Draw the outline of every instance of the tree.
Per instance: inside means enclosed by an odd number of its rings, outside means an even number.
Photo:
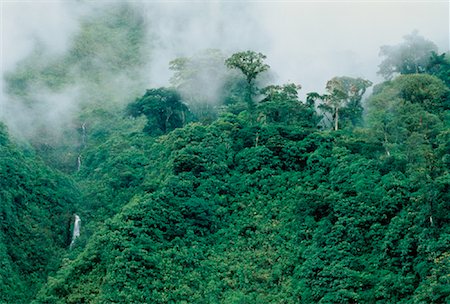
[[[434,52],[432,52],[430,59],[430,61],[426,69],[426,73],[430,74],[439,78],[443,81],[444,81],[447,86],[450,87],[450,53],[444,53],[440,55]]]
[[[244,52],[239,52],[234,54],[225,61],[226,66],[231,69],[238,69],[245,75],[247,83],[247,101],[251,107],[253,106],[253,102],[252,98],[255,93],[255,86],[254,82],[258,75],[268,70],[271,67],[263,62],[267,57],[261,53],[257,53],[253,51],[246,51]]]
[[[226,97],[224,87],[230,77],[230,72],[224,64],[225,57],[220,50],[212,49],[208,49],[198,53],[191,57],[180,57],[175,59],[170,62],[170,69],[174,73],[170,80],[171,83],[181,95],[198,120],[204,122],[210,122],[216,118],[218,110],[218,106],[224,104]]]
[[[395,83],[400,97],[412,103],[421,105],[426,111],[436,114],[441,114],[446,110],[450,109],[450,90],[439,78],[429,75],[424,74],[422,75],[407,75],[396,78],[393,82]]]
[[[221,51],[216,49],[208,49],[198,53],[191,57],[182,57],[172,60],[169,64],[171,69],[174,73],[170,80],[171,84],[180,92],[188,104],[195,103],[219,103],[220,92],[226,77],[229,72],[224,65],[225,58]]]
[[[181,96],[174,89],[160,88],[147,90],[144,96],[138,99],[134,103],[128,104],[127,111],[132,117],[137,117],[141,115],[145,115],[148,121],[144,129],[145,132],[155,135],[164,134],[176,128],[183,127],[186,123],[189,112],[188,108],[181,100]]]
[[[305,104],[298,99],[298,90],[302,87],[293,83],[281,85],[270,85],[261,90],[261,93],[266,96],[258,104],[259,119],[269,123],[282,123],[288,125],[292,125],[304,127],[315,127],[317,123],[317,116],[313,104]]]
[[[441,128],[442,124],[441,119],[445,117],[447,111],[450,107],[448,103],[448,98],[449,90],[442,81],[433,76],[424,74],[416,75],[401,75],[393,80],[378,86],[374,89],[374,94],[368,99],[367,104],[368,110],[367,121],[377,141],[382,142],[387,156],[391,156],[392,152],[404,151],[404,155],[416,152],[411,150],[412,144],[419,144],[418,133],[429,144],[436,139],[437,134]],[[415,140],[407,140],[412,136],[416,136]],[[404,143],[410,143],[411,145],[407,145]]]
[[[380,55],[386,57],[379,66],[378,74],[382,75],[386,79],[391,79],[396,74],[405,74],[422,73],[426,72],[428,64],[429,65],[432,52],[437,52],[437,48],[435,44],[421,36],[416,31],[408,35],[404,36],[404,42],[397,45],[389,46],[382,46],[380,49]]]
[[[353,78],[344,76],[342,77],[335,77],[328,81],[326,87],[327,94],[321,95],[315,92],[311,93],[308,93],[308,100],[310,103],[316,100],[319,100],[323,103],[318,106],[325,112],[331,114],[331,120],[333,124],[333,130],[339,130],[339,120],[340,110],[343,109],[344,118],[347,118],[354,125],[361,119],[362,113],[361,99],[367,88],[373,85],[371,81],[360,78]]]

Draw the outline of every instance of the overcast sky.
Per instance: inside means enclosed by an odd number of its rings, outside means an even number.
[[[422,35],[436,43],[442,52],[449,50],[449,1],[432,2],[398,1],[352,1],[302,2],[290,1],[282,4],[266,3],[260,5],[265,30],[271,43],[267,52],[271,54],[272,66],[283,73],[280,77],[285,80],[292,79],[304,84],[306,89],[309,85],[314,87],[332,77],[344,75],[366,77],[373,81],[380,80],[375,76],[380,60],[378,54],[380,45],[390,45],[400,43],[403,36],[417,30]]]
[[[146,1],[143,6],[152,20],[153,31],[158,31],[161,38],[160,49],[154,52],[155,67],[149,76],[149,85],[166,84],[170,76],[166,64],[175,56],[188,55],[201,48],[218,48],[228,51],[251,49],[262,52],[268,56],[268,62],[278,77],[278,82],[294,81],[303,85],[303,93],[322,89],[329,78],[345,75],[366,78],[376,82],[380,80],[376,75],[377,67],[381,60],[378,55],[380,45],[400,44],[403,36],[417,29],[421,35],[436,43],[442,53],[449,50],[449,1],[245,1]],[[96,1],[96,5],[82,1],[15,1],[1,0],[2,72],[13,69],[16,63],[30,52],[37,38],[45,43],[50,50],[56,53],[63,52],[70,42],[70,37],[77,29],[77,17],[91,8],[107,5],[112,1]]]

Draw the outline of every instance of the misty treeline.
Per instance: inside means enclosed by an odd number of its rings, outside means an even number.
[[[265,55],[255,50],[227,52],[210,48],[190,56],[174,58],[168,64],[173,74],[168,86],[146,87],[145,68],[153,64],[144,54],[152,51],[144,21],[134,9],[119,4],[92,18],[86,15],[66,52],[51,57],[41,45],[5,76],[6,110],[17,115],[4,119],[13,135],[0,125],[0,260],[0,303],[444,303],[450,301],[450,111],[450,54],[439,54],[435,44],[414,32],[397,45],[381,47],[380,73],[386,80],[375,85],[368,79],[337,75],[324,84],[323,92],[308,92],[304,101],[299,98],[300,83],[273,84],[273,75]],[[80,237],[69,247],[75,212],[84,220]],[[23,123],[22,133],[14,128]]]

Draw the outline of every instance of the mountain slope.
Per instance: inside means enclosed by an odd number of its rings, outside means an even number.
[[[48,273],[57,269],[65,249],[70,242],[70,230],[72,218],[72,214],[80,194],[71,180],[67,177],[49,168],[37,157],[29,152],[22,150],[10,142],[3,125],[0,131],[0,242],[0,258],[2,262],[0,281],[0,301],[7,303],[27,303],[42,283],[46,280]]]

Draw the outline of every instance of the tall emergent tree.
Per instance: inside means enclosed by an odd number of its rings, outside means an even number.
[[[361,101],[362,97],[368,87],[372,85],[371,81],[360,78],[355,78],[343,76],[344,77],[335,77],[328,81],[326,86],[326,90],[328,93],[321,95],[315,92],[307,94],[309,102],[319,100],[322,102],[318,107],[324,111],[324,113],[330,113],[334,131],[339,129],[340,112],[344,113],[343,118],[350,121],[354,125],[361,119],[363,108],[362,110]]]
[[[256,92],[255,81],[256,77],[261,73],[266,71],[271,67],[264,63],[265,55],[261,53],[257,53],[253,51],[246,51],[244,52],[239,52],[234,54],[225,61],[226,66],[231,69],[238,69],[245,75],[247,82],[247,101],[250,107],[253,107],[253,97]]]

